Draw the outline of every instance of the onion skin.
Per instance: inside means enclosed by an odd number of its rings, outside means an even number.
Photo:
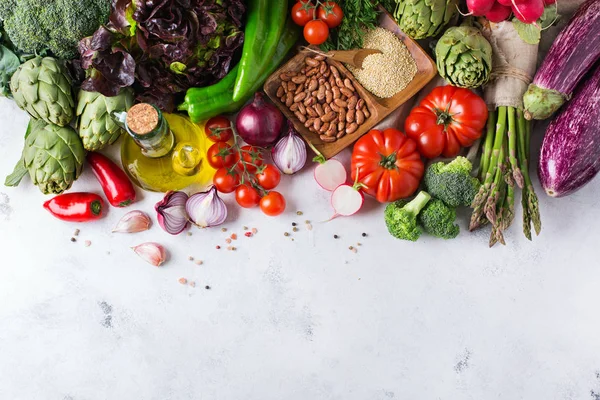
[[[244,107],[239,113],[236,119],[236,128],[239,134],[246,143],[256,146],[265,147],[273,145],[279,137],[282,130],[285,118],[279,109],[267,100],[262,93],[257,92],[252,102]]]

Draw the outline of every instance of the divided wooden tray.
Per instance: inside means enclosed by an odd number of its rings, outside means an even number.
[[[295,56],[271,75],[264,85],[264,91],[274,103],[293,124],[296,129],[303,137],[307,141],[313,144],[327,159],[334,156],[357,140],[418,92],[438,73],[434,62],[420,46],[412,39],[402,32],[391,15],[383,9],[379,22],[380,26],[393,32],[406,45],[417,65],[417,72],[415,76],[405,89],[390,98],[384,99],[374,96],[360,85],[349,71],[341,63],[327,58],[328,63],[337,67],[341,74],[349,78],[367,105],[371,115],[355,133],[348,134],[332,143],[325,143],[314,133],[307,129],[276,95],[277,90],[281,84],[280,75],[286,72],[299,71],[307,54],[301,52]]]

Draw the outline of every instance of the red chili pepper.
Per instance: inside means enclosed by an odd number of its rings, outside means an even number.
[[[54,216],[59,219],[72,222],[84,222],[98,219],[102,217],[102,213],[104,206],[104,202],[99,195],[92,193],[67,193],[55,197],[45,202],[43,206]]]
[[[133,185],[123,170],[119,168],[116,164],[106,157],[99,153],[90,152],[87,156],[87,160],[100,184],[110,204],[115,207],[125,207],[135,201],[136,197],[136,193]]]

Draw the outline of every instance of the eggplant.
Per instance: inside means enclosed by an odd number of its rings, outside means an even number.
[[[593,73],[577,90],[574,97],[549,125],[543,141],[538,169],[538,173],[542,186],[548,195],[554,197],[562,197],[577,191],[591,180],[600,171],[600,63]]]
[[[559,34],[555,40],[523,97],[524,107],[524,114],[527,119],[544,119],[548,118],[570,99],[574,90],[585,75],[600,57],[600,0],[588,0],[582,4],[566,26]]]

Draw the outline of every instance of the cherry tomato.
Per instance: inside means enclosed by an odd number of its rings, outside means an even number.
[[[239,174],[235,171],[230,171],[226,168],[218,168],[213,178],[213,182],[218,191],[222,193],[230,193],[236,190],[240,183],[240,179]]]
[[[243,170],[245,165],[248,172],[252,173],[256,172],[257,168],[262,165],[264,160],[262,154],[258,148],[250,145],[241,146],[242,158],[238,163],[238,169]]]
[[[210,146],[207,152],[207,160],[210,165],[214,168],[219,168],[223,167],[228,168],[235,164],[238,160],[238,156],[236,152],[227,143],[223,142],[217,142]]]
[[[319,6],[318,13],[318,18],[327,24],[328,28],[334,28],[340,25],[342,21],[343,17],[343,11],[340,6],[336,3],[332,1],[326,1],[323,5]]]
[[[245,208],[251,208],[257,206],[261,200],[259,192],[248,184],[242,184],[236,189],[236,193],[235,195],[237,203],[241,206]]]
[[[281,175],[277,168],[270,164],[261,169],[263,170],[255,175],[259,184],[263,189],[268,190],[274,189],[280,183]]]
[[[318,19],[307,22],[305,26],[303,31],[305,40],[310,44],[315,45],[319,45],[325,42],[329,35],[329,29],[326,23]]]
[[[260,207],[263,213],[269,216],[275,216],[279,215],[283,213],[286,207],[286,202],[284,196],[279,193],[280,192],[272,191],[265,196],[260,200]]]
[[[315,7],[310,1],[302,1],[302,0],[295,3],[292,9],[292,18],[295,23],[300,26],[304,26],[310,21],[316,18]]]
[[[218,116],[212,118],[208,120],[205,126],[205,134],[211,141],[216,142],[225,142],[231,139],[233,135],[231,128],[231,123],[226,117],[222,116]]]

